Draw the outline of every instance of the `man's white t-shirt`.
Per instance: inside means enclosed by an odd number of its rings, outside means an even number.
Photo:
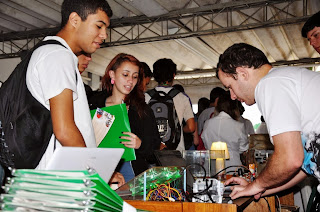
[[[85,141],[87,147],[96,147],[95,138],[89,109],[85,91],[80,73],[78,69],[78,60],[76,56],[68,45],[65,40],[57,36],[48,36],[43,40],[56,40],[62,43],[65,47],[58,45],[51,45],[51,44],[40,47],[33,53],[28,67],[26,76],[27,86],[32,95],[43,105],[50,111],[50,107],[49,100],[50,99],[58,95],[65,89],[69,89],[73,91],[74,109],[74,117],[75,123],[82,135]],[[36,169],[44,169],[49,161],[55,149],[61,146],[60,142],[56,141],[54,136],[52,136],[47,149]]]
[[[263,116],[268,127],[269,135],[272,136],[291,131],[300,131],[304,150],[305,159],[302,167],[305,172],[315,175],[320,181],[319,153],[320,147],[320,108],[320,97],[319,93],[320,89],[320,73],[317,73],[304,68],[290,67],[285,67],[281,68],[272,68],[264,78],[262,78],[256,87],[255,92],[255,99],[259,109]]]
[[[182,123],[183,119],[186,121],[191,118],[194,118],[194,116],[190,103],[189,98],[182,93],[180,91],[173,99],[173,100],[181,128],[181,137],[180,142],[177,148],[176,149],[182,152],[185,148],[183,134]],[[162,91],[166,93],[170,93],[168,92],[173,88],[171,87],[165,87],[159,86],[155,88],[158,91]],[[147,93],[145,93],[145,100],[147,105],[151,98],[149,94]]]

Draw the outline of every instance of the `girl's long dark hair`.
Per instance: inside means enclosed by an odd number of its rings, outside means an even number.
[[[139,67],[139,71],[137,84],[135,86],[131,92],[125,97],[124,101],[128,106],[132,105],[136,107],[139,117],[141,118],[144,116],[145,112],[146,103],[145,102],[145,98],[144,94],[142,80],[143,82],[143,69],[141,64],[140,61],[133,56],[128,54],[122,53],[120,53],[113,58],[109,64],[106,69],[105,74],[102,79],[102,89],[106,91],[108,96],[111,96],[112,94],[113,85],[111,83],[111,79],[109,74],[110,70],[116,71],[121,65],[124,62],[129,62]]]

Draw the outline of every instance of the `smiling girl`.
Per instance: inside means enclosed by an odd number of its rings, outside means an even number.
[[[159,149],[160,143],[161,141],[158,132],[153,112],[150,107],[146,104],[143,91],[143,71],[142,66],[139,61],[134,56],[122,53],[120,53],[113,58],[107,67],[105,74],[102,80],[102,87],[107,96],[104,102],[104,105],[100,105],[100,107],[105,106],[110,106],[123,103],[124,102],[127,106],[130,125],[132,132],[123,132],[124,136],[120,138],[128,140],[121,143],[128,148],[135,148],[136,160],[131,162],[126,162],[121,166],[120,171],[125,177],[126,182],[134,177],[134,173],[137,175],[147,169],[149,165],[147,160],[152,154],[154,149]],[[133,165],[134,172],[133,172],[132,167]]]

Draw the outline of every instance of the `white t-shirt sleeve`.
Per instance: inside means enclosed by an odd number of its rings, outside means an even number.
[[[261,112],[269,129],[270,137],[284,132],[295,131],[301,131],[300,110],[300,106],[297,100],[297,96],[294,85],[292,81],[281,78],[268,78],[262,80],[258,85],[255,92],[256,101]]]
[[[73,100],[77,99],[77,80],[76,73],[77,69],[73,61],[73,56],[69,51],[62,49],[64,50],[56,50],[50,53],[45,57],[37,63],[36,68],[38,71],[38,76],[40,85],[43,93],[43,97],[46,104],[49,104],[49,99],[50,99],[58,95],[65,89],[69,89],[73,91]],[[57,61],[68,61],[66,62],[57,63]]]
[[[184,120],[186,121],[190,119],[190,118],[194,118],[194,114],[192,110],[192,108],[190,104],[189,100],[186,96],[186,98],[184,98],[184,102],[185,108],[183,115]]]
[[[145,93],[145,101],[147,105],[151,99],[150,95],[147,93]]]

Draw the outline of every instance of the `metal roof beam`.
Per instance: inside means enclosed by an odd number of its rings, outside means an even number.
[[[173,11],[161,16],[151,17],[142,16],[119,19],[112,19],[112,24],[109,30],[109,36],[105,43],[101,44],[101,48],[111,46],[127,45],[132,44],[150,42],[208,35],[270,27],[305,22],[310,16],[301,12],[300,16],[290,14],[287,9],[293,4],[299,4],[299,8],[303,11],[307,10],[301,7],[306,7],[305,0],[291,0],[287,1],[281,0],[271,0],[267,1],[259,0],[248,0],[246,1],[234,1],[226,3],[211,5],[195,8]],[[0,58],[17,57],[19,56],[20,51],[27,50],[33,46],[25,44],[34,39],[35,41],[48,35],[54,35],[58,32],[59,28],[54,28],[33,30],[22,32],[15,32],[0,34],[0,43],[5,42],[6,44],[20,46],[18,52],[13,52],[11,48],[6,48],[0,49],[5,54],[0,54]],[[241,23],[236,23],[232,22],[232,17],[240,14],[247,14],[245,21]],[[170,31],[172,24],[178,29],[174,32]],[[246,13],[248,9],[254,10],[251,15]],[[269,11],[276,11],[275,15]],[[210,23],[205,25],[206,21]],[[23,45],[23,39],[26,42]]]

